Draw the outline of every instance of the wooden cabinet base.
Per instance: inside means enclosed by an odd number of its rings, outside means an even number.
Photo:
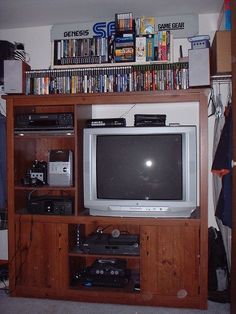
[[[50,298],[89,302],[115,303],[156,306],[195,308],[205,309],[207,305],[207,275],[208,255],[207,251],[208,229],[207,219],[208,205],[208,197],[207,114],[208,89],[193,89],[176,91],[97,94],[30,96],[19,95],[3,96],[7,101],[7,123],[8,197],[9,253],[9,280],[11,295],[16,296],[42,298]],[[92,118],[92,107],[96,105],[129,105],[127,112],[137,104],[152,104],[158,107],[159,102],[163,106],[173,104],[173,111],[177,103],[183,103],[186,111],[189,105],[194,106],[198,115],[198,158],[199,164],[198,179],[198,197],[199,215],[193,218],[172,219],[162,218],[149,218],[101,217],[84,214],[83,193],[83,131],[87,120]],[[61,149],[73,151],[73,186],[62,187],[50,186],[33,187],[21,184],[33,160],[46,160],[50,149]],[[81,251],[80,242],[78,238],[78,225],[80,229],[80,236],[84,239],[102,227],[110,234],[114,228],[127,234],[138,235],[139,254],[101,254]],[[92,286],[87,287],[79,281],[74,284],[74,278],[79,277],[100,258],[112,260],[116,258],[126,262],[130,275],[127,286],[121,288]],[[73,132],[29,132],[22,135],[14,131],[14,124],[18,114],[45,113],[59,113],[72,113],[74,117],[74,128]],[[32,214],[27,207],[32,194],[39,197],[47,195],[58,196],[68,196],[73,199],[74,210],[72,215]]]
[[[92,289],[81,290],[69,289],[58,292],[47,291],[47,289],[43,289],[39,290],[35,288],[27,288],[18,286],[11,295],[19,297],[40,298],[53,299],[73,301],[84,302],[99,303],[122,304],[136,305],[143,306],[165,307],[188,308],[192,308],[207,309],[207,302],[205,298],[197,297],[190,297],[180,298],[172,296],[162,296],[149,294],[120,292],[116,290],[112,293],[110,288],[109,291],[104,291],[104,288],[101,292],[90,290]]]

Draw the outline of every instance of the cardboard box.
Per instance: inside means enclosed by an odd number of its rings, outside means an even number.
[[[229,31],[216,31],[213,41],[211,49],[211,75],[221,75],[231,73],[232,69],[231,60],[231,32]]]
[[[135,54],[135,61],[138,62],[146,62],[146,37],[136,37]]]

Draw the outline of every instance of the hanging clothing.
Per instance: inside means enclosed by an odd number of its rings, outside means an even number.
[[[212,159],[214,160],[216,152],[220,139],[221,134],[224,126],[225,120],[223,112],[223,106],[222,101],[220,95],[217,95],[214,99],[214,104],[213,115],[215,116],[214,131],[213,146]],[[222,181],[220,177],[216,175],[213,175],[212,179],[213,189],[213,197],[214,209],[216,209],[217,204],[220,193],[222,186]]]
[[[221,93],[221,86],[219,82],[215,87],[216,89],[218,86],[218,92],[216,97],[214,97],[214,90],[213,88],[212,97],[213,109],[211,115],[215,115],[214,133],[213,148],[213,160],[215,163],[213,167],[216,168],[211,172],[215,173],[212,178],[213,180],[213,197],[216,221],[219,229],[222,235],[223,240],[227,258],[228,266],[228,271],[231,272],[231,245],[232,231],[230,227],[225,225],[229,219],[229,225],[231,225],[231,210],[229,211],[228,220],[222,217],[221,213],[223,204],[222,199],[224,196],[222,188],[222,176],[219,175],[227,174],[231,166],[231,153],[228,155],[223,155],[223,160],[225,157],[228,161],[227,165],[221,169],[222,165],[218,165],[222,162],[218,163],[217,159],[221,153],[219,145],[220,139],[221,141],[220,147],[223,140],[221,135],[226,133],[222,133],[225,123],[225,117],[226,119],[228,114],[224,115],[224,106],[222,102]],[[228,104],[225,106],[231,109],[231,82],[227,82],[228,86]],[[228,139],[229,149],[231,149],[231,141],[229,137]],[[231,124],[232,122],[228,123],[229,121],[228,119],[226,124]],[[230,208],[232,206],[230,201]],[[216,155],[216,150],[217,152],[217,158]],[[229,195],[229,200],[231,197]],[[231,119],[231,117],[228,118]]]
[[[213,162],[212,168],[212,172],[222,178],[222,186],[216,207],[215,216],[222,221],[223,225],[227,226],[231,228],[232,226],[232,168],[231,164],[232,158],[232,110],[231,105],[228,105],[225,110],[225,122],[220,138]]]
[[[6,117],[0,113],[0,209],[6,209],[6,201],[7,197],[6,192],[7,189],[6,184],[6,139]]]

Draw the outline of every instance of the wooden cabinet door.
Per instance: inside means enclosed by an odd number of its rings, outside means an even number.
[[[35,292],[37,296],[58,295],[61,289],[65,284],[64,275],[67,271],[68,267],[66,267],[65,263],[67,251],[67,227],[65,224],[47,223],[36,222],[32,220],[32,221],[22,222],[20,221],[16,223],[16,240],[15,257],[16,261],[15,266],[15,283],[17,288],[22,287],[26,294],[34,295]],[[62,273],[62,268],[64,268]]]
[[[174,224],[169,224],[168,223],[158,226],[143,226],[141,232],[141,270],[141,291],[150,297],[154,295],[164,296],[172,296],[178,299],[183,299],[189,296],[197,296],[199,293],[199,227],[196,225],[189,225],[188,223]]]

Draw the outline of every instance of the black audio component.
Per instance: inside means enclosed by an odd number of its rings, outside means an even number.
[[[44,161],[40,161],[36,160],[32,162],[32,164],[31,168],[27,171],[26,175],[22,180],[22,184],[28,186],[36,186],[45,185],[48,183],[47,180],[47,163]]]
[[[32,114],[20,114],[16,115],[15,120],[15,129],[14,127],[15,132],[20,131],[30,131],[57,130],[73,130],[74,124],[73,113],[34,113]]]
[[[124,287],[129,281],[131,273],[131,270],[127,268],[127,261],[122,259],[98,259],[93,262],[91,266],[87,267],[80,272],[74,274],[72,281],[72,285],[81,282],[85,286],[89,287],[92,286],[115,287]]]
[[[105,277],[88,275],[82,280],[82,284],[87,287],[97,286],[101,287],[120,288],[124,288],[128,283],[130,278],[124,277],[107,276]]]
[[[139,237],[138,235],[122,234],[116,238],[112,237],[112,235],[105,233],[97,233],[90,234],[82,243],[80,249],[86,253],[91,254],[96,254],[127,255],[139,255],[140,252]]]
[[[91,275],[111,276],[118,276],[122,277],[126,276],[130,274],[129,270],[126,268],[127,264],[126,260],[120,259],[97,259],[92,265],[92,266],[87,268],[87,273]]]
[[[158,126],[165,126],[166,124],[166,115],[162,114],[135,114],[134,117],[134,125],[137,127],[141,127]]]
[[[28,201],[28,213],[32,214],[55,215],[72,215],[73,213],[73,199],[70,197],[55,196],[51,196],[45,195],[47,196],[37,196],[31,197]]]
[[[101,127],[124,127],[126,126],[126,122],[125,118],[108,118],[104,119],[91,119],[86,121],[86,126],[89,128],[96,127],[94,128]]]

